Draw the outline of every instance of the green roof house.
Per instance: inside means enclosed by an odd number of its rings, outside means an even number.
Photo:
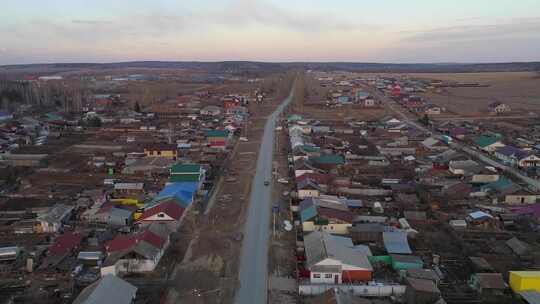
[[[296,114],[292,114],[294,115],[291,115],[287,118],[287,122],[290,123],[296,122],[301,120],[303,119],[302,116]]]
[[[205,176],[205,171],[200,164],[183,164],[177,163],[171,167],[170,174],[170,182],[199,182],[204,180]]]
[[[205,137],[208,138],[227,138],[228,136],[228,131],[226,130],[205,130],[204,133]]]
[[[477,137],[474,140],[474,144],[480,148],[481,149],[488,152],[494,152],[497,148],[506,146],[495,136],[491,136],[484,135]]]
[[[327,155],[323,155],[314,157],[310,157],[309,160],[313,165],[322,169],[329,169],[334,168],[345,163],[344,157],[340,155],[332,154],[325,154]]]

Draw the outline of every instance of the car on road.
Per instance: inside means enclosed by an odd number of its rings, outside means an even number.
[[[270,182],[269,181],[265,181],[264,184],[266,186],[270,185]]]

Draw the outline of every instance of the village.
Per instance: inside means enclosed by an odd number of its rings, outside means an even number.
[[[233,79],[229,83],[217,82],[212,78],[177,87],[190,87],[175,95],[145,104],[143,98],[133,102],[131,93],[120,94],[116,92],[167,81],[172,76],[138,75],[121,77],[98,76],[91,83],[99,83],[99,93],[85,95],[76,111],[36,111],[36,106],[22,105],[12,112],[0,112],[0,218],[1,222],[0,233],[0,295],[1,303],[88,303],[111,296],[109,290],[116,290],[115,303],[155,303],[167,299],[181,271],[177,267],[196,237],[191,227],[206,217],[217,218],[209,210],[220,209],[222,204],[228,204],[230,210],[240,216],[240,210],[232,207],[232,201],[242,208],[241,192],[227,192],[226,185],[241,189],[250,183],[249,177],[237,177],[235,162],[243,162],[244,166],[252,161],[251,152],[241,152],[252,148],[249,136],[256,133],[257,115],[277,97],[274,84],[269,86],[274,92],[265,92],[261,79]],[[69,80],[59,76],[43,76],[22,80],[22,85],[56,86]],[[231,238],[239,243],[243,234],[232,230]],[[207,248],[200,255],[220,252],[214,248]],[[191,289],[189,296],[197,296],[199,291]],[[239,153],[248,153],[248,159],[243,159]],[[197,227],[206,230],[210,223]],[[103,87],[108,88],[112,93],[103,92]]]
[[[523,119],[518,122],[527,132],[518,132],[479,120],[434,120],[446,111],[420,95],[430,90],[437,90],[443,84],[384,76],[359,76],[349,73],[313,72],[303,95],[308,96],[301,105],[297,104],[283,124],[288,140],[288,174],[293,183],[290,194],[290,214],[296,233],[290,244],[295,253],[298,293],[304,303],[510,303],[538,303],[540,280],[538,248],[538,167],[540,163],[536,118]],[[507,104],[495,102],[485,109],[486,116],[499,117],[511,111]],[[275,292],[287,298],[287,289],[277,286]],[[452,84],[481,88],[480,84]]]

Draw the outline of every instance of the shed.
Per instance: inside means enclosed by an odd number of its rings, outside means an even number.
[[[412,278],[407,278],[407,285],[405,294],[406,302],[408,304],[431,304],[438,300],[440,297],[441,292],[440,291],[433,281],[429,280]]]
[[[424,264],[421,258],[417,256],[409,255],[394,254],[390,254],[393,269],[397,271],[401,270],[414,269],[422,269],[424,265]]]

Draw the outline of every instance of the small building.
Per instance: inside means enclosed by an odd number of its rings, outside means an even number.
[[[514,205],[535,204],[538,197],[538,195],[534,193],[529,192],[525,190],[519,190],[519,191],[509,194],[506,195],[504,200],[505,204]]]
[[[73,304],[130,304],[134,303],[136,296],[137,288],[129,283],[118,277],[113,275],[106,275],[82,290],[81,292],[73,302]]]
[[[407,285],[405,293],[406,304],[432,304],[436,302],[441,296],[441,292],[432,280],[421,279],[413,278],[407,278],[406,281]]]
[[[470,287],[475,290],[483,296],[494,296],[501,295],[507,287],[505,282],[501,273],[476,273],[471,275],[469,282]]]
[[[127,183],[115,183],[114,185],[114,189],[115,195],[119,196],[120,197],[131,197],[136,198],[141,195],[144,194],[144,183],[131,183],[125,182]]]
[[[205,180],[205,171],[201,165],[197,164],[183,164],[177,163],[171,167],[170,172],[170,182],[197,182],[199,183]]]
[[[387,231],[383,233],[383,241],[386,251],[390,254],[411,254],[412,252],[409,246],[407,238],[407,232],[403,231]]]
[[[63,228],[63,224],[70,218],[74,207],[63,204],[57,204],[52,207],[44,214],[38,216],[38,220],[40,225],[40,232],[47,233],[57,233]]]
[[[426,110],[425,108],[424,114],[429,115],[440,115],[442,111],[441,107],[432,104],[428,104],[427,106],[426,104]]]
[[[208,146],[212,148],[223,149],[225,149],[228,141],[229,136],[229,132],[226,130],[205,130],[204,133],[207,143]]]
[[[482,150],[492,153],[493,152],[498,148],[506,146],[500,141],[499,137],[493,136],[482,135],[473,139],[475,145]]]
[[[390,256],[392,263],[392,268],[397,271],[411,269],[423,269],[424,265],[424,264],[421,258],[417,256],[411,255],[394,254],[390,254]]]
[[[217,116],[222,114],[222,108],[214,105],[208,105],[201,109],[200,112],[201,115],[210,116]]]
[[[3,261],[12,261],[17,259],[18,258],[21,251],[20,247],[16,246],[2,246],[4,247],[0,247],[0,262]]]
[[[523,291],[530,290],[535,290],[540,292],[540,271],[509,271],[509,283],[512,290],[516,293]]]
[[[178,157],[177,145],[169,144],[149,144],[151,145],[146,145],[144,148],[144,152],[147,157],[159,157],[175,159]]]
[[[488,105],[488,111],[495,114],[511,112],[511,107],[508,105],[504,103],[498,102],[494,102]]]

